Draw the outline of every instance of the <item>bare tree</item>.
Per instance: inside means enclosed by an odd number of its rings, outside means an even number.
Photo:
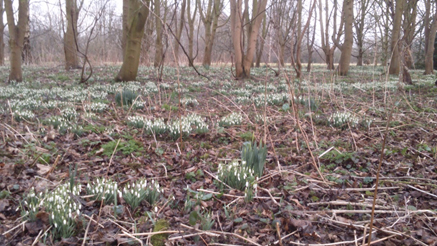
[[[83,0],[81,1],[79,7],[77,4],[77,0],[65,0],[66,10],[66,15],[67,23],[66,30],[64,36],[64,43],[65,65],[66,70],[79,68],[79,61],[78,54],[76,46],[78,29],[78,20],[79,12],[83,3]]]
[[[314,51],[315,34],[316,34],[317,11],[314,11],[315,16],[314,19],[314,24],[312,30],[309,27],[307,30],[307,45],[308,57],[307,68],[307,72],[309,72],[311,71],[312,59],[312,55]]]
[[[389,70],[389,74],[396,75],[400,74],[400,53],[399,48],[402,19],[404,4],[405,4],[405,0],[397,0],[396,4],[393,21],[393,25],[390,49],[391,47],[391,58]],[[390,3],[394,5],[394,2]]]
[[[405,64],[409,70],[410,69],[414,67],[414,65],[413,58],[411,50],[412,50],[411,46],[412,46],[416,28],[416,24],[417,8],[418,0],[411,0],[406,2],[406,8],[404,10],[403,28],[404,32],[403,40],[405,47]]]
[[[304,34],[308,28],[311,20],[312,14],[314,10],[316,3],[316,1],[314,0],[309,10],[308,18],[305,25],[302,30],[302,0],[298,0],[298,4],[297,8],[298,14],[297,21],[297,25],[296,42],[294,46],[294,49],[292,49],[291,60],[292,66],[294,67],[296,74],[296,78],[301,78],[302,73],[301,54],[301,49],[302,41],[304,37]]]
[[[24,38],[27,24],[29,20],[27,17],[29,9],[29,0],[20,0],[18,7],[18,20],[16,25],[15,20],[12,0],[5,0],[5,8],[7,17],[9,32],[10,40],[9,38],[10,50],[10,68],[9,81],[14,81],[21,82],[23,78],[22,77],[22,59],[21,54],[22,54]]]
[[[193,54],[194,32],[194,24],[197,13],[198,6],[197,3],[194,3],[195,7],[193,13],[191,13],[191,1],[189,0],[187,0],[187,15],[188,29],[187,33],[188,39],[188,52],[189,66],[193,66],[195,57]]]
[[[431,3],[436,1],[426,0],[425,1],[425,12],[426,10],[424,23],[425,27],[425,74],[433,74],[433,65],[434,45],[436,36],[437,26],[437,14],[436,7],[437,9],[437,4],[433,4]],[[435,13],[432,16],[431,13]],[[431,12],[432,10],[433,8],[433,12]]]
[[[4,51],[4,28],[5,26],[3,20],[3,0],[0,0],[0,66],[3,66],[4,64],[4,56],[5,58]]]
[[[296,12],[299,16],[302,13],[300,8],[300,12],[294,4],[294,1],[285,0],[281,0],[274,3],[274,17],[273,19],[276,36],[276,40],[278,48],[277,52],[279,64],[283,67],[285,64],[285,48],[292,38],[293,27],[300,24],[296,24]],[[299,5],[302,2],[297,1]]]
[[[265,10],[267,2],[267,0],[253,0],[251,4],[252,10],[251,16],[249,16],[249,0],[245,0],[243,5],[243,0],[230,0],[231,10],[231,16],[230,16],[232,35],[232,40],[235,58],[236,78],[240,79],[249,77],[255,51],[258,34]],[[244,40],[244,28],[246,28],[247,38],[246,46]],[[244,52],[244,47],[246,47],[246,52]],[[243,21],[248,20],[247,23]]]
[[[213,46],[216,32],[218,27],[219,17],[222,12],[223,4],[223,0],[208,0],[207,6],[201,6],[204,5],[201,1],[202,0],[197,0],[197,3],[199,11],[200,19],[204,25],[205,33],[205,47],[202,65],[205,66],[209,66],[211,65]]]
[[[269,23],[270,23],[267,19],[267,14],[265,14],[263,19],[262,26],[262,30],[260,36],[257,41],[256,54],[256,67],[260,67],[260,64],[262,56],[265,43],[265,40],[267,37],[269,27]]]
[[[319,19],[320,21],[321,43],[321,48],[325,55],[325,60],[328,69],[333,70],[334,68],[334,52],[336,48],[335,42],[337,44],[343,32],[337,32],[337,11],[338,7],[337,4],[337,0],[334,0],[333,7],[329,12],[328,5],[328,0],[325,0],[325,17],[323,22],[322,0],[319,0],[319,11],[320,15]],[[331,16],[333,16],[333,33],[331,37],[335,44],[331,46],[330,39],[330,33],[329,31],[331,23]],[[341,20],[339,30],[342,30],[343,21]]]
[[[163,21],[167,20],[166,19],[167,13],[167,0],[154,0],[154,4],[155,26],[156,35],[155,44],[155,52],[154,63],[154,67],[159,67],[162,65],[164,58],[163,31],[164,31]],[[161,16],[161,2],[164,7],[164,12],[163,16]]]
[[[141,50],[141,42],[144,32],[144,27],[147,19],[149,15],[149,8],[150,0],[146,1],[136,0],[129,0],[129,4],[128,17],[129,22],[126,41],[123,59],[123,63],[121,68],[118,74],[115,79],[117,81],[130,81],[135,80],[137,75]]]
[[[363,59],[365,51],[364,43],[365,39],[365,31],[367,34],[367,32],[371,26],[367,23],[370,23],[367,21],[369,16],[369,11],[371,10],[370,6],[372,6],[373,2],[373,0],[359,0],[358,8],[357,9],[356,16],[353,23],[355,28],[355,41],[358,51],[356,56],[357,60],[357,66],[362,66],[363,64]]]
[[[178,22],[178,18],[175,19],[175,23],[176,31],[175,38],[173,46],[175,55],[176,63],[177,65],[179,61],[178,55],[179,53],[179,45],[178,41],[180,41],[181,40],[182,32],[185,22],[185,14],[186,4],[187,0],[183,0],[180,9],[180,13],[179,24]],[[177,4],[177,1],[175,1],[175,6],[179,6]],[[177,15],[177,8],[175,8],[176,13]]]
[[[24,39],[23,43],[22,58],[22,62],[27,65],[31,64],[32,62],[32,57],[30,39],[30,17],[29,12],[31,11],[27,11],[27,18],[28,20],[25,29]]]
[[[354,17],[353,16],[353,0],[344,0],[342,10],[342,20],[344,24],[344,41],[342,45],[338,45],[338,47],[341,51],[341,55],[339,63],[339,76],[346,76],[348,73],[350,62],[352,50],[353,40],[353,31],[352,29]]]
[[[124,57],[124,52],[127,41],[129,26],[129,3],[130,0],[123,0],[122,15],[122,36],[121,41],[122,53]]]

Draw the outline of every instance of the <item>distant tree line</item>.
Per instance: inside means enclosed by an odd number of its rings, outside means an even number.
[[[425,74],[432,74],[437,67],[437,1],[433,0],[242,0],[95,0],[91,1],[77,0],[46,0],[35,2],[27,0],[0,0],[0,65],[8,64],[10,68],[9,81],[22,81],[22,64],[63,64],[66,70],[82,69],[82,82],[86,81],[86,72],[92,71],[93,65],[122,63],[121,70],[114,76],[117,81],[136,80],[139,64],[152,65],[157,68],[180,65],[194,66],[201,65],[207,67],[220,63],[234,64],[233,74],[238,79],[249,77],[251,67],[276,64],[278,74],[283,67],[291,66],[299,78],[302,73],[303,62],[307,63],[306,69],[310,71],[312,62],[322,63],[342,76],[346,76],[352,63],[358,66],[380,64],[387,68],[387,73],[401,76],[404,82],[411,83],[409,69],[423,69]]]

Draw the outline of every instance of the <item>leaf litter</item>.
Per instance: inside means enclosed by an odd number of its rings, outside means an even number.
[[[306,84],[307,90],[296,91],[304,96],[316,98],[318,108],[315,112],[297,101],[287,107],[282,104],[267,103],[266,111],[269,121],[266,125],[257,122],[253,115],[264,111],[264,106],[258,108],[255,103],[239,104],[232,89],[233,80],[221,69],[210,69],[212,81],[201,81],[208,90],[202,90],[192,82],[198,80],[190,70],[183,68],[182,73],[187,77],[180,82],[186,90],[183,96],[195,97],[200,104],[185,107],[178,103],[177,93],[163,90],[157,94],[147,95],[146,107],[135,109],[123,108],[113,103],[113,95],[98,99],[109,105],[107,112],[97,113],[95,118],[87,118],[83,107],[90,99],[72,103],[78,112],[83,129],[82,133],[51,128],[41,132],[42,121],[52,115],[59,115],[57,109],[35,109],[38,119],[15,119],[10,113],[11,108],[2,108],[0,130],[2,134],[0,145],[0,244],[27,245],[38,241],[39,245],[120,244],[139,244],[168,245],[187,244],[212,245],[221,243],[251,245],[355,245],[367,241],[382,138],[388,136],[375,206],[373,245],[437,245],[437,171],[436,167],[437,137],[435,88],[420,76],[420,71],[412,71],[419,82],[408,90],[417,96],[404,98],[395,89],[389,90],[393,101],[400,100],[386,133],[385,127],[388,112],[385,108],[383,91],[366,91],[367,96],[361,98],[362,90],[355,90],[351,86],[336,90],[320,81],[315,81],[324,91]],[[41,208],[32,221],[25,216],[23,202],[32,186],[37,192],[52,191],[61,184],[68,183],[76,164],[78,172],[73,181],[83,187],[79,196],[70,195],[82,206],[72,237],[59,239],[53,236],[48,212]],[[240,157],[240,151],[247,132],[251,132],[257,141],[267,141],[267,159],[263,176],[259,178],[257,194],[252,201],[245,201],[244,192],[221,188],[216,176],[219,163],[228,163]],[[154,205],[144,201],[133,212],[122,197],[118,197],[118,204],[105,204],[90,197],[84,188],[98,177],[110,178],[122,188],[142,178],[158,182],[163,191],[161,199]],[[193,112],[204,117],[209,125],[208,133],[192,133],[176,140],[164,135],[147,135],[143,129],[134,129],[126,124],[127,115],[144,115],[156,118],[163,118],[165,122]],[[327,118],[334,112],[346,110],[373,121],[369,127],[344,125],[339,128],[333,127]],[[250,89],[263,80],[279,88],[286,75],[279,81],[260,69],[255,71],[258,81],[246,81],[239,85]],[[242,124],[221,128],[216,122],[231,112],[245,112]],[[55,83],[45,76],[43,68],[33,68],[35,73],[51,86]],[[75,81],[67,81],[63,86],[70,88],[78,87]],[[1,93],[2,105],[7,105],[11,98]],[[168,225],[156,231],[157,221],[166,221]],[[329,71],[317,70],[319,77],[330,76]],[[313,167],[312,154],[323,176]],[[174,84],[173,75],[168,73],[166,82]],[[160,84],[152,75],[145,75],[148,80]],[[366,83],[372,79],[364,75],[359,82]],[[306,144],[302,129],[310,140]],[[252,91],[252,99],[261,93]],[[73,78],[75,73],[62,71]],[[6,91],[9,85],[2,85],[1,90]],[[102,75],[111,73],[102,68]]]

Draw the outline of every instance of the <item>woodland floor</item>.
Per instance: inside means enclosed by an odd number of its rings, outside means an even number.
[[[359,245],[369,236],[372,206],[375,210],[371,245],[437,245],[437,88],[434,84],[436,76],[422,76],[423,70],[412,70],[413,85],[398,84],[398,77],[386,77],[383,67],[352,67],[349,77],[336,77],[332,72],[316,66],[310,74],[305,73],[302,81],[290,80],[291,70],[283,70],[278,77],[268,68],[254,68],[252,80],[236,81],[232,77],[230,68],[197,68],[210,79],[199,76],[189,68],[165,68],[160,81],[154,68],[140,68],[138,82],[117,84],[112,81],[120,67],[95,67],[93,78],[86,84],[78,84],[80,71],[66,71],[58,68],[24,67],[26,83],[8,84],[1,82],[0,88],[0,245],[183,245]],[[225,164],[239,158],[243,142],[254,140],[267,142],[267,161],[254,198],[246,200],[243,191],[225,188],[216,180],[219,163]],[[140,179],[158,182],[163,191],[154,206],[144,201],[134,210],[117,194],[117,203],[93,199],[85,187],[101,177],[117,182],[119,190]],[[80,195],[68,195],[82,207],[71,215],[73,236],[63,239],[56,232],[51,212],[43,206],[45,197],[62,184],[80,184]],[[181,139],[167,134],[151,134],[128,123],[128,116],[140,116],[147,120],[161,118],[167,123],[193,113],[200,115],[208,126],[208,131],[200,133],[194,129]],[[122,107],[115,102],[115,93],[125,87],[138,93],[138,107]],[[334,123],[329,116],[336,112],[347,112],[352,120],[348,124]],[[219,123],[223,117],[233,112],[243,117],[236,125]],[[31,186],[35,190],[39,205],[34,212],[24,201],[30,201]],[[379,188],[373,205],[377,173],[385,137],[386,141],[379,176]],[[9,70],[0,66],[0,80],[5,81]],[[64,127],[50,122],[63,117],[68,121]],[[165,232],[152,237],[152,230]],[[72,171],[77,164],[77,175]]]

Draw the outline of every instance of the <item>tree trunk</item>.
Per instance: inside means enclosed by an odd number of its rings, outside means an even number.
[[[32,58],[30,40],[30,26],[29,19],[30,21],[29,10],[27,13],[27,20],[28,18],[27,24],[25,28],[25,32],[24,37],[22,55],[22,62],[27,65],[31,64],[32,62]]]
[[[156,33],[155,48],[154,67],[158,67],[161,65],[163,57],[163,45],[162,40],[163,32],[161,16],[161,1],[157,0],[154,0],[154,4],[155,22],[155,29]]]
[[[353,0],[344,0],[343,4],[344,28],[344,34],[345,36],[343,44],[341,46],[341,55],[339,63],[339,76],[347,76],[350,64],[353,42],[353,27],[352,29],[353,23]]]
[[[267,21],[267,15],[265,15],[263,19],[263,23],[262,24],[263,28],[261,34],[261,39],[258,39],[257,45],[256,60],[256,67],[260,67],[260,64],[263,52],[265,41],[268,32]]]
[[[223,1],[221,0],[209,0],[206,9],[205,14],[202,10],[201,0],[197,0],[197,6],[199,9],[200,17],[204,25],[205,33],[205,44],[204,55],[202,63],[203,66],[208,67],[211,65],[212,59],[212,54],[215,37],[216,32],[218,25],[219,15],[220,17]]]
[[[402,16],[403,12],[404,0],[399,0],[397,1],[396,2],[396,7],[395,14],[393,22],[393,27],[391,41],[391,58],[389,70],[389,74],[394,75],[398,75],[400,72],[400,55],[399,48],[400,36]]]
[[[179,43],[182,35],[182,31],[185,23],[185,16],[186,0],[183,0],[182,3],[181,7],[181,11],[179,21],[179,25],[176,24],[178,24],[176,21],[175,25],[177,29],[176,30],[176,35],[173,47],[174,47],[175,61],[177,65],[179,62]],[[178,9],[174,10],[177,11],[177,10]]]
[[[145,24],[149,14],[149,6],[150,0],[146,1],[136,0],[129,0],[129,29],[127,32],[126,45],[124,53],[123,62],[122,66],[118,74],[115,79],[117,82],[124,81],[132,81],[136,79],[138,70],[139,62],[141,51],[141,43],[144,32]]]
[[[131,0],[123,0],[122,17],[122,35],[121,42],[122,54],[124,57],[124,53],[128,35],[129,23],[129,1]]]
[[[189,28],[188,33],[188,52],[189,66],[193,66],[194,64],[193,46],[194,34],[194,24],[197,13],[197,4],[194,4],[195,6],[194,12],[191,14],[191,2],[192,1],[188,0],[187,5],[187,19]]]
[[[4,64],[4,56],[5,58],[4,49],[4,30],[3,13],[3,0],[0,0],[0,66],[3,66]]]
[[[405,65],[409,68],[407,69],[411,69],[414,67],[414,63],[411,50],[413,49],[411,47],[413,42],[416,25],[417,7],[418,0],[409,0],[411,1],[407,1],[406,8],[404,8],[404,17],[403,24],[404,34],[403,38],[406,46],[405,48],[406,54],[404,54],[405,60]]]
[[[230,16],[232,34],[232,38],[235,56],[235,61],[236,77],[239,79],[245,78],[250,76],[250,72],[256,47],[256,43],[258,36],[258,34],[263,17],[267,2],[267,0],[260,0],[258,1],[254,0],[252,6],[252,13],[251,20],[245,25],[248,29],[247,48],[246,52],[243,50],[245,46],[242,42],[242,35],[244,35],[244,32],[242,24],[242,16],[244,16],[242,5],[242,0],[230,0],[231,10],[231,18]],[[249,7],[246,0],[245,9],[246,13],[248,13]]]
[[[67,24],[66,31],[64,35],[64,42],[65,64],[65,68],[66,70],[79,68],[79,62],[76,44],[77,34],[77,26],[78,14],[77,0],[66,0],[66,14]]]
[[[431,4],[428,0],[426,2],[425,28],[425,70],[424,74],[433,74],[433,65],[434,45],[436,36],[437,26],[437,12],[432,15],[430,14]]]
[[[23,45],[25,33],[25,29],[29,20],[27,17],[29,9],[29,0],[20,0],[18,7],[18,21],[16,25],[13,11],[12,0],[5,0],[5,8],[7,17],[10,39],[9,38],[10,50],[10,67],[9,82],[12,81],[22,82],[22,56]]]

